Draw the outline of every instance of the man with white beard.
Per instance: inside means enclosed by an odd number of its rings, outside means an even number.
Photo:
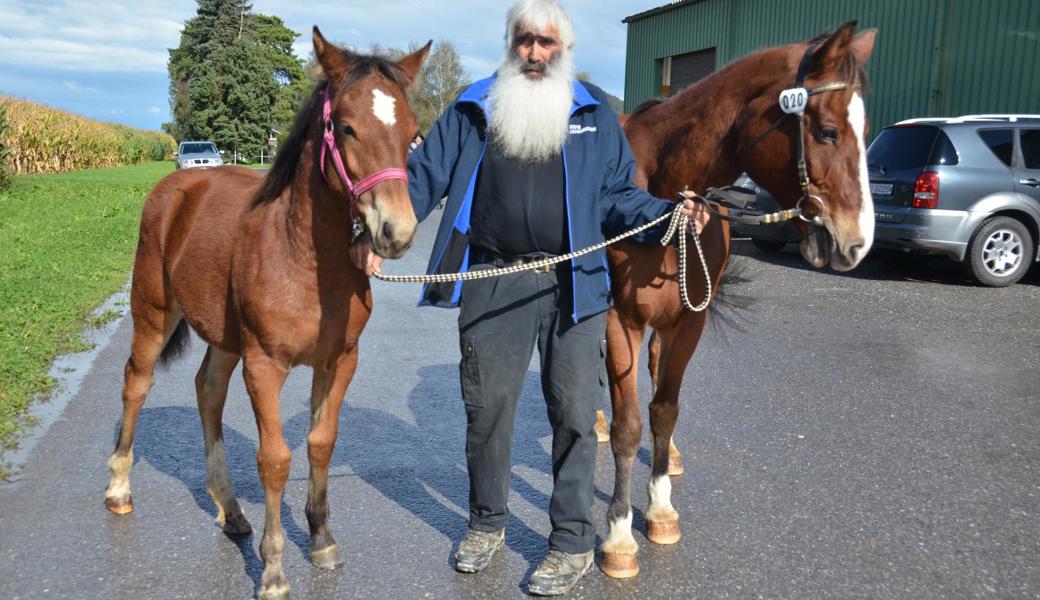
[[[469,86],[439,120],[408,161],[410,193],[416,215],[423,221],[445,195],[447,202],[427,272],[448,273],[516,265],[580,249],[604,241],[604,231],[618,233],[657,218],[675,207],[633,186],[634,158],[605,94],[593,85],[575,81],[571,50],[575,38],[569,17],[556,0],[521,0],[508,11],[505,58],[494,76]],[[447,307],[460,306],[461,387],[468,421],[466,451],[470,484],[470,529],[455,553],[457,571],[473,574],[485,568],[504,540],[511,469],[511,445],[518,397],[535,347],[539,350],[542,388],[552,429],[553,493],[548,506],[552,529],[549,554],[528,580],[531,594],[554,595],[567,592],[592,566],[595,535],[592,512],[596,447],[595,412],[605,386],[605,319],[609,304],[609,280],[605,252],[601,250],[551,269],[466,282],[426,285],[420,304]],[[687,199],[683,210],[702,226],[707,217]],[[382,261],[369,252],[366,265],[370,274]]]

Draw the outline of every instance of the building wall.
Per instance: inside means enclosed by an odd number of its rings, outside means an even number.
[[[873,136],[881,127],[906,118],[1006,112],[1040,114],[1040,0],[701,0],[628,23],[625,101],[626,112],[659,93],[661,84],[660,59],[713,47],[717,48],[718,68],[755,50],[806,39],[857,18],[860,29],[873,27],[879,30],[877,45],[866,69],[872,78],[867,103]]]

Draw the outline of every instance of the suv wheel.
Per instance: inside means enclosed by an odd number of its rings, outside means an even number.
[[[1034,248],[1032,238],[1027,228],[1018,220],[1008,217],[996,217],[984,221],[972,238],[968,246],[968,254],[965,262],[970,276],[980,284],[992,287],[1002,287],[1011,285],[1021,279],[1029,269],[1032,261]]]
[[[751,239],[753,245],[760,250],[767,253],[776,253],[781,251],[785,247],[786,243],[781,241],[756,238]]]

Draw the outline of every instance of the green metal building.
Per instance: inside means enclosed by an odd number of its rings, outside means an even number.
[[[758,49],[804,40],[851,20],[859,20],[859,28],[878,28],[876,48],[867,66],[871,81],[867,102],[872,137],[884,126],[907,118],[992,113],[1040,113],[1040,0],[683,0],[625,18],[628,28],[625,95],[626,113],[653,96],[672,94],[732,61]]]

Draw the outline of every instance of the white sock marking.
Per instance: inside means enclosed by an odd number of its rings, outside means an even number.
[[[648,485],[648,492],[650,501],[646,515],[647,519],[653,521],[670,520],[675,518],[676,513],[670,501],[671,487],[671,478],[667,475],[652,479]]]
[[[388,126],[393,126],[396,122],[396,113],[395,108],[397,100],[378,89],[373,89],[373,111],[376,117]]]
[[[633,517],[631,509],[624,518],[609,522],[608,536],[601,546],[601,549],[606,552],[614,552],[623,554],[636,552],[638,547],[632,534],[632,523]]]

